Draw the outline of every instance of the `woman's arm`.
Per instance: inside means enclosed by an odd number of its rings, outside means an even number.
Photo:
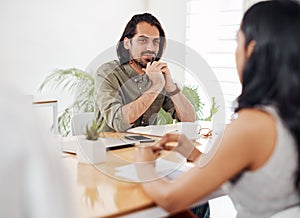
[[[143,183],[143,186],[148,195],[159,205],[171,212],[179,211],[200,200],[215,190],[228,180],[244,170],[254,170],[262,166],[271,155],[275,145],[276,135],[274,120],[270,115],[260,111],[252,109],[240,111],[238,119],[233,121],[225,130],[219,145],[214,145],[219,147],[211,160],[202,167],[195,167],[180,177],[173,181],[165,179],[155,180],[155,181]],[[138,158],[143,159],[143,157]]]

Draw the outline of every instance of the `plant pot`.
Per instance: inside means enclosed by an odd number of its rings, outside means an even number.
[[[91,164],[96,164],[104,162],[106,159],[106,145],[100,140],[92,141],[94,140],[87,140],[83,135],[82,137],[78,137],[77,157],[78,162],[82,163]]]

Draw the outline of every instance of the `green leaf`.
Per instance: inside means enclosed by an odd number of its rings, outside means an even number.
[[[99,130],[101,127],[103,123],[103,121],[96,121],[95,118],[92,122],[92,123],[89,127],[87,124],[86,129],[86,139],[91,140],[97,140],[99,136],[100,130]]]
[[[212,105],[210,110],[210,114],[207,118],[203,119],[206,121],[211,121],[214,114],[218,112],[219,105],[216,105],[215,98],[216,97],[212,97]]]
[[[171,114],[167,112],[161,108],[157,116],[157,125],[160,125],[171,124],[175,121],[174,120],[171,115]]]
[[[66,136],[70,134],[71,130],[70,122],[71,118],[73,112],[90,112],[94,111],[94,100],[93,96],[94,92],[94,77],[87,73],[82,70],[75,68],[69,68],[67,69],[58,69],[53,72],[48,76],[47,76],[38,89],[41,92],[47,88],[53,89],[54,90],[58,89],[70,94],[75,94],[75,101],[65,109],[63,113],[59,116],[58,121],[58,131],[62,136]]]
[[[200,97],[198,93],[198,87],[192,86],[184,86],[182,90],[182,94],[188,99],[193,106],[195,110],[196,114],[196,119],[199,120],[203,116],[203,112],[202,112],[204,105],[203,101],[202,103]]]

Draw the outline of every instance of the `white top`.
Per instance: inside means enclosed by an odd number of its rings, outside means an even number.
[[[269,160],[260,168],[254,171],[245,171],[239,179],[235,182],[229,182],[224,185],[228,188],[228,194],[232,200],[238,213],[237,212],[237,217],[245,218],[256,217],[254,218],[268,217],[284,209],[297,205],[300,201],[299,196],[294,186],[294,174],[297,167],[297,152],[294,139],[290,133],[284,125],[274,109],[270,107],[264,107],[263,109],[272,115],[276,119],[277,139],[276,146]]]

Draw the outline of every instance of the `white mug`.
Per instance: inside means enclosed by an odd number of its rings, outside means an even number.
[[[177,123],[177,128],[179,133],[187,136],[187,138],[192,139],[196,139],[200,129],[200,124],[196,122],[179,122],[181,123]]]

